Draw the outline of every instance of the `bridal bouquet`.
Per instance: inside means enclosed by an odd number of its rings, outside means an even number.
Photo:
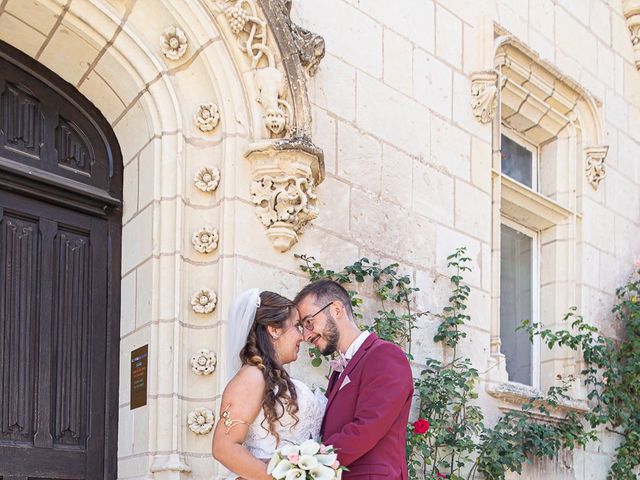
[[[286,445],[275,452],[268,465],[267,472],[275,479],[298,480],[327,480],[340,479],[344,467],[340,467],[335,450],[332,446],[322,445],[312,440],[308,440],[300,445]]]

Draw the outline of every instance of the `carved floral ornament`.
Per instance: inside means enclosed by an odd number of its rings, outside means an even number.
[[[211,102],[200,105],[194,117],[195,125],[201,132],[206,133],[210,132],[218,125],[220,118],[220,114],[218,106]]]
[[[640,71],[640,0],[623,0],[623,10],[624,14],[630,34],[630,38],[634,54],[636,68]]]
[[[184,32],[181,28],[174,26],[170,26],[165,30],[161,36],[160,41],[161,50],[165,57],[171,60],[178,60],[183,57],[187,50],[188,46],[188,41]]]
[[[254,144],[246,156],[251,161],[252,167],[251,201],[255,204],[257,217],[267,229],[267,236],[278,251],[283,252],[289,250],[298,240],[298,236],[302,234],[305,226],[318,216],[317,197],[315,191],[316,185],[324,179],[324,165],[321,151],[309,143],[305,143],[300,139],[287,139],[279,141]]]
[[[212,192],[216,190],[219,184],[220,180],[220,170],[216,167],[202,167],[196,174],[194,178],[194,185],[200,190],[206,193]]]
[[[198,291],[192,296],[191,301],[192,308],[194,312],[201,314],[207,314],[213,312],[216,306],[217,302],[217,295],[212,290],[204,288]]]
[[[488,123],[492,121],[495,115],[497,108],[497,97],[498,90],[497,85],[498,75],[494,70],[473,73],[471,77],[471,106],[475,117],[482,123]]]
[[[597,190],[601,181],[606,177],[606,171],[605,160],[608,150],[608,146],[603,146],[599,147],[592,147],[585,149],[586,157],[586,175],[589,182],[594,189]]]
[[[210,253],[218,247],[219,237],[218,233],[215,229],[205,226],[193,234],[192,239],[192,243],[194,247],[198,252],[206,254]]]
[[[187,422],[190,430],[196,434],[201,435],[207,435],[212,429],[215,418],[213,413],[210,409],[203,407],[192,410],[188,415]]]
[[[197,351],[191,358],[191,367],[193,372],[198,375],[209,375],[215,371],[217,361],[215,353],[207,349],[204,348]]]

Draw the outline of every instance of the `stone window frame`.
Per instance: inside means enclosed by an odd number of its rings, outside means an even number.
[[[480,74],[494,74],[495,110],[491,116],[493,153],[492,164],[492,299],[490,357],[486,391],[495,397],[511,402],[539,394],[539,389],[509,382],[504,357],[500,350],[500,231],[503,216],[540,233],[540,276],[539,319],[546,328],[566,328],[561,319],[569,306],[580,305],[577,259],[580,251],[582,210],[581,200],[590,183],[595,190],[605,173],[595,184],[589,176],[589,166],[595,154],[602,156],[602,166],[608,147],[602,145],[601,103],[586,90],[505,30],[494,25],[494,69]],[[540,176],[537,192],[502,174],[500,143],[505,126],[520,134],[529,142],[539,147]],[[557,348],[552,351],[542,349],[540,353],[540,389],[545,390],[556,382],[556,376],[577,375],[580,369],[579,360],[571,350]],[[572,396],[582,400],[583,394],[577,385]]]

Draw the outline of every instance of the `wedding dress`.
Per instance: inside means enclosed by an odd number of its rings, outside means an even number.
[[[265,418],[263,409],[249,427],[245,440],[244,445],[251,454],[257,458],[267,461],[271,458],[276,450],[287,444],[300,444],[309,439],[320,441],[320,429],[327,402],[325,395],[318,389],[312,390],[300,380],[292,379],[296,391],[299,410],[296,414],[299,420],[296,424],[294,419],[286,410],[278,423],[275,424],[275,429],[280,438],[280,443],[276,446],[276,439],[268,430],[267,424],[261,424]],[[228,480],[234,480],[239,477],[231,473],[221,479]]]
[[[280,421],[275,423],[275,429],[280,438],[280,444],[276,446],[276,439],[267,429],[267,423],[263,427],[264,413],[262,409],[254,421],[250,426],[244,444],[251,454],[260,459],[269,460],[277,449],[287,444],[299,444],[309,439],[319,440],[321,424],[327,401],[326,397],[317,388],[314,392],[304,383],[295,379],[291,379],[296,389],[299,410],[296,415],[298,419],[297,424],[291,415],[285,411]]]

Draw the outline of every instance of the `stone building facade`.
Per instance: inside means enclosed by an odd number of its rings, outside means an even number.
[[[119,342],[120,357],[117,448],[117,479],[212,479],[223,472],[210,456],[211,428],[225,381],[225,332],[233,328],[225,315],[233,295],[253,286],[292,296],[306,281],[293,254],[309,254],[335,269],[362,257],[399,262],[421,290],[417,307],[437,312],[449,296],[446,258],[456,246],[466,246],[473,262],[470,337],[463,347],[482,374],[480,401],[490,417],[552,382],[557,374],[576,373],[576,359],[566,354],[530,353],[527,378],[516,384],[506,366],[513,338],[501,330],[501,312],[506,308],[501,283],[506,243],[528,255],[530,314],[550,327],[559,325],[563,313],[573,305],[608,334],[616,335],[610,313],[616,288],[628,278],[640,253],[640,4],[634,0],[293,0],[6,0],[0,3],[0,38],[60,76],[96,106],[110,124],[122,152],[123,183]],[[531,466],[523,478],[604,479],[616,445],[615,438],[603,432],[600,442],[550,464]],[[149,345],[147,406],[130,408],[130,352],[144,345]],[[443,356],[431,340],[434,324],[425,320],[414,342],[415,358]],[[508,143],[529,163],[526,170],[505,171],[503,148]],[[321,380],[302,355],[292,372]],[[575,388],[576,409],[584,393]]]

